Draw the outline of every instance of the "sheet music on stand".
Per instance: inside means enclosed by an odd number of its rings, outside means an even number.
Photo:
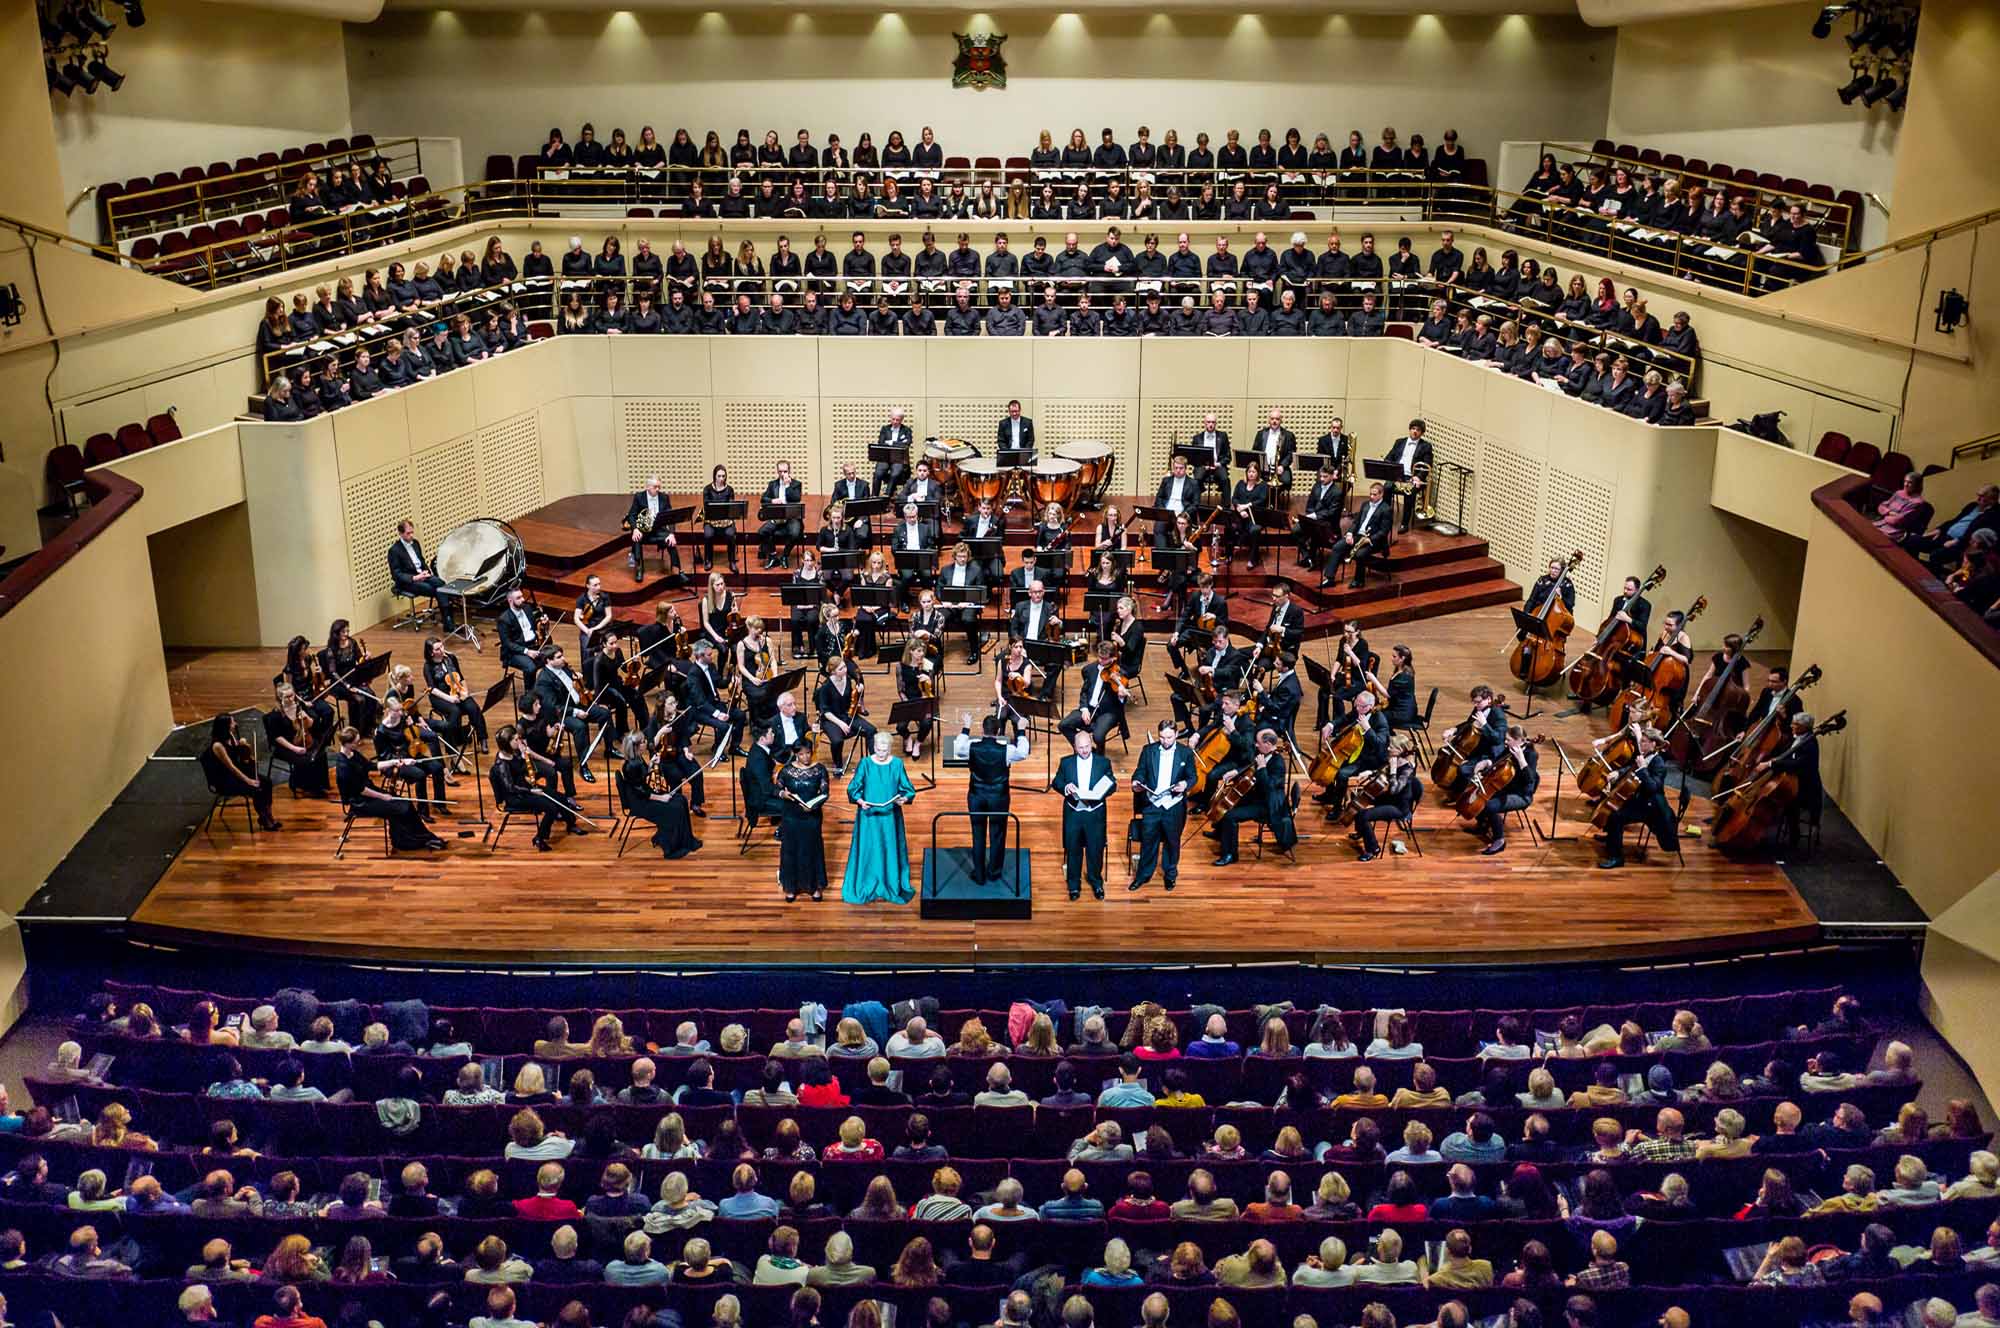
[[[867,450],[867,458],[872,462],[894,466],[908,466],[912,444],[887,443],[869,443]]]
[[[935,525],[939,522],[942,508],[942,502],[935,500],[914,502],[920,523]]]
[[[997,450],[994,458],[996,466],[1002,469],[1031,469],[1036,463],[1036,454],[1034,448],[1018,449],[1001,448]]]
[[[861,566],[863,559],[862,550],[823,549],[818,552],[823,572],[830,574],[852,574]]]
[[[1086,614],[1092,617],[1102,614],[1108,616],[1115,612],[1118,601],[1126,597],[1127,592],[1088,590],[1084,597],[1084,609]]]
[[[897,588],[893,585],[871,585],[858,583],[849,588],[848,594],[856,609],[892,609],[896,608]]]
[[[962,541],[967,545],[972,561],[983,566],[1001,558],[1003,551],[1003,541],[998,538],[986,538],[982,539],[967,539]]]
[[[876,517],[890,514],[894,499],[885,496],[854,499],[848,500],[844,512],[849,521],[871,520]]]
[[[884,729],[899,729],[906,725],[913,726],[918,733],[930,736],[937,717],[937,699],[920,697],[905,701],[897,701],[891,706]],[[917,773],[911,780],[922,779],[927,789],[936,787],[935,767],[937,742],[932,742],[930,759],[932,774]]]
[[[1173,446],[1170,457],[1184,459],[1195,465],[1207,467],[1217,464],[1213,454],[1207,447],[1194,443],[1178,443]]]
[[[775,522],[802,521],[805,513],[805,504],[801,503],[761,503],[757,516],[760,521]]]
[[[745,519],[748,511],[748,500],[732,500],[725,502],[705,502],[702,509],[704,522],[711,525],[721,525]]]

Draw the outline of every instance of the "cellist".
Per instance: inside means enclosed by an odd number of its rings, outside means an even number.
[[[1203,708],[1199,716],[1198,735],[1193,745],[1198,758],[1205,752],[1220,750],[1223,754],[1211,765],[1203,782],[1190,795],[1190,806],[1196,810],[1205,809],[1222,781],[1251,764],[1253,749],[1252,723],[1241,716],[1242,694],[1234,690],[1222,691],[1214,705]]]
[[[1784,713],[1788,720],[1802,712],[1804,703],[1796,693],[1785,695],[1788,689],[1789,675],[1787,667],[1781,664],[1774,664],[1768,668],[1765,684],[1745,715],[1745,726],[1754,726],[1769,712],[1780,696],[1784,696]]]
[[[1547,573],[1537,579],[1527,597],[1526,602],[1531,606],[1537,606],[1546,601],[1552,590],[1558,594],[1565,609],[1573,613],[1576,600],[1576,589],[1569,574],[1567,562],[1560,558],[1550,558]]]
[[[1625,865],[1623,848],[1625,830],[1631,823],[1642,823],[1652,830],[1660,847],[1670,854],[1678,851],[1677,821],[1668,803],[1665,791],[1668,768],[1663,752],[1665,738],[1657,728],[1647,727],[1638,735],[1639,754],[1635,764],[1620,775],[1630,775],[1638,780],[1640,786],[1623,805],[1610,813],[1605,827],[1606,855],[1597,864],[1600,869],[1616,869]]]
[[[1805,812],[1809,819],[1815,819],[1822,809],[1823,793],[1820,765],[1820,748],[1814,716],[1809,712],[1801,710],[1792,717],[1790,726],[1791,740],[1779,753],[1755,767],[1758,774],[1774,769],[1794,777],[1799,788],[1793,807]]]
[[[1383,768],[1388,762],[1391,735],[1386,716],[1375,710],[1374,693],[1365,691],[1355,696],[1353,717],[1348,727],[1359,726],[1364,734],[1361,749],[1354,759],[1341,766],[1334,778],[1316,800],[1328,807],[1326,820],[1334,820],[1345,803],[1349,782],[1358,775]],[[1336,727],[1330,723],[1321,729],[1322,741],[1330,745],[1336,741]]]
[[[1686,666],[1691,666],[1692,652],[1692,641],[1685,629],[1686,615],[1680,610],[1671,610],[1664,617],[1661,632],[1652,652],[1661,659],[1670,658],[1677,659],[1684,666],[1682,676],[1686,677]],[[1679,714],[1685,701],[1686,689],[1684,682],[1682,688],[1665,694],[1661,697],[1666,703],[1664,718],[1670,720]],[[1736,649],[1741,649],[1741,636],[1735,636]]]
[[[1217,839],[1220,852],[1213,862],[1213,866],[1226,867],[1236,862],[1240,825],[1246,821],[1262,822],[1270,826],[1276,846],[1280,852],[1289,851],[1296,842],[1296,833],[1290,814],[1287,792],[1288,769],[1277,731],[1265,726],[1259,730],[1254,738],[1255,754],[1250,760],[1255,780],[1254,787],[1235,806],[1225,813],[1210,834]]]
[[[1538,757],[1535,745],[1529,742],[1524,728],[1516,724],[1508,728],[1503,754],[1511,760],[1515,773],[1512,780],[1486,802],[1477,819],[1477,828],[1487,842],[1481,853],[1485,855],[1496,855],[1506,848],[1505,815],[1530,808],[1539,785]],[[1492,765],[1493,761],[1483,760],[1473,765],[1472,776],[1476,780]]]
[[[1505,712],[1500,695],[1484,684],[1477,684],[1469,692],[1473,708],[1464,725],[1470,725],[1479,731],[1479,744],[1460,766],[1458,777],[1448,788],[1437,790],[1448,804],[1460,795],[1469,781],[1471,767],[1478,762],[1496,760],[1505,745],[1508,728]],[[1443,734],[1439,743],[1440,748],[1450,746],[1463,726],[1454,726]]]
[[[1381,856],[1380,846],[1375,837],[1374,824],[1379,821],[1397,821],[1411,819],[1422,796],[1423,786],[1417,771],[1413,751],[1414,745],[1407,734],[1396,734],[1385,763],[1386,786],[1372,806],[1357,813],[1352,838],[1359,842],[1359,862],[1373,861]]]

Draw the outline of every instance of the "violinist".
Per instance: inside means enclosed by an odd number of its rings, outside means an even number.
[[[1345,504],[1345,496],[1340,485],[1338,471],[1328,466],[1322,466],[1305,498],[1296,535],[1296,542],[1299,567],[1318,566],[1322,560],[1321,550],[1331,543],[1323,535],[1336,529]]]
[[[972,559],[969,545],[961,540],[952,549],[951,562],[940,570],[939,581],[941,586],[957,589],[983,586],[985,579],[983,571]],[[979,630],[980,607],[975,604],[956,605],[947,611],[950,624],[962,630],[966,635],[968,664],[977,662],[984,639]]]
[[[433,720],[443,724],[453,745],[462,745],[461,736],[469,734],[476,738],[478,752],[484,754],[488,749],[488,730],[479,701],[472,696],[464,680],[458,659],[437,636],[426,639],[423,649],[423,673]]]
[[[1296,653],[1303,640],[1304,626],[1304,613],[1291,598],[1289,584],[1280,580],[1272,588],[1272,610],[1263,632],[1264,648],[1267,654],[1285,651]]]
[[[1213,861],[1213,866],[1226,867],[1236,862],[1241,824],[1247,821],[1262,822],[1271,828],[1277,848],[1282,852],[1290,851],[1297,838],[1288,803],[1288,768],[1278,733],[1272,727],[1261,727],[1254,738],[1255,752],[1249,767],[1254,773],[1254,786],[1236,805],[1224,813],[1212,833],[1217,840],[1220,853]]]
[[[652,621],[637,628],[635,633],[640,657],[645,661],[645,677],[638,689],[641,695],[663,679],[670,660],[685,656],[688,643],[677,609],[666,600],[655,602]]]
[[[935,700],[937,693],[937,677],[932,659],[921,641],[913,636],[906,644],[896,671],[898,701]],[[914,722],[906,722],[898,727],[905,756],[921,759],[923,742],[929,724],[920,725]]]
[[[1117,647],[1110,640],[1100,640],[1095,647],[1095,661],[1082,669],[1077,708],[1061,721],[1059,728],[1066,741],[1072,741],[1079,730],[1089,727],[1097,744],[1103,745],[1111,731],[1122,727],[1126,705],[1131,694],[1130,687],[1119,671]]]
[[[1417,683],[1414,667],[1413,653],[1407,645],[1399,643],[1391,647],[1392,674],[1385,687],[1389,698],[1386,705],[1387,719],[1392,731],[1411,728],[1417,724],[1419,718],[1416,701]]]
[[[530,605],[523,590],[517,586],[508,592],[507,607],[497,618],[502,667],[520,671],[523,688],[532,689],[535,679],[545,660],[548,647],[540,643],[539,625],[546,620],[538,608]]]
[[[316,728],[312,722],[312,713],[302,705],[293,686],[281,676],[274,689],[276,706],[261,718],[265,734],[275,756],[282,756],[289,765],[288,782],[295,796],[324,797],[328,789],[327,729]]]
[[[752,725],[760,728],[768,722],[776,703],[767,686],[776,676],[775,658],[762,617],[753,615],[744,620],[744,634],[733,647],[731,685],[739,687]]]
[[[1351,517],[1343,515],[1340,522],[1340,533],[1329,552],[1320,583],[1320,589],[1332,588],[1337,584],[1340,567],[1351,561],[1353,565],[1350,588],[1359,588],[1364,584],[1366,571],[1365,557],[1381,557],[1388,548],[1393,522],[1393,509],[1380,482],[1371,484],[1366,499]]]
[[[886,602],[879,606],[857,606],[854,625],[859,638],[861,654],[866,658],[876,658],[880,637],[891,625],[894,615],[893,604]],[[882,551],[877,549],[870,552],[857,582],[859,586],[881,589],[895,586],[895,578]]]
[[[1382,787],[1371,806],[1356,812],[1354,838],[1360,840],[1359,862],[1369,862],[1381,857],[1381,848],[1375,833],[1376,824],[1385,821],[1393,823],[1412,819],[1423,790],[1414,759],[1414,744],[1407,734],[1395,734],[1380,776]]]
[[[819,732],[817,725],[809,726],[799,711],[796,699],[790,691],[778,694],[769,727],[773,735],[773,759],[783,765],[795,747],[812,745]]]
[[[998,661],[995,678],[995,710],[1007,717],[1013,733],[1018,736],[1024,726],[1023,717],[1011,707],[1009,697],[1019,695],[1039,696],[1044,693],[1048,680],[1043,669],[1029,660],[1022,640],[1016,637]]]
[[[576,775],[587,783],[595,782],[590,766],[583,758],[590,750],[590,726],[608,724],[612,717],[611,708],[592,699],[587,702],[583,685],[571,669],[560,645],[550,645],[546,662],[538,675],[533,690],[540,727],[558,726],[569,735],[576,759]]]
[[[539,851],[550,852],[549,834],[556,820],[563,820],[572,836],[583,836],[590,832],[580,824],[572,790],[560,794],[544,784],[542,772],[564,773],[567,761],[536,751],[514,725],[505,725],[495,735],[495,758],[489,770],[489,781],[497,804],[505,811],[540,817],[533,843]]]
[[[1187,599],[1170,639],[1170,645],[1176,664],[1182,666],[1182,652],[1195,647],[1194,633],[1228,629],[1229,623],[1229,606],[1224,596],[1217,592],[1215,577],[1208,573],[1199,573],[1196,579],[1196,592]]]
[[[1530,808],[1539,784],[1538,753],[1520,725],[1509,726],[1503,754],[1511,760],[1515,772],[1512,780],[1502,789],[1487,800],[1477,819],[1478,832],[1488,841],[1481,851],[1483,855],[1497,855],[1506,848],[1505,815]],[[1492,760],[1482,760],[1472,765],[1471,776],[1476,781],[1494,764]]]
[[[351,676],[367,658],[364,649],[351,633],[349,620],[343,618],[332,621],[326,645],[319,653],[319,664],[329,696],[346,703],[350,720],[356,728],[372,729],[381,714],[381,702],[369,689],[353,681]]]
[[[405,710],[403,696],[392,690],[386,699],[383,717],[373,736],[373,746],[378,762],[398,762],[395,774],[398,779],[407,781],[420,792],[429,781],[432,799],[441,804],[446,798],[446,779],[445,764],[436,747],[437,735],[426,723]],[[420,814],[429,820],[433,812],[420,804]],[[419,744],[427,749],[428,754],[418,753]]]
[[[602,647],[601,637],[611,625],[612,619],[611,605],[603,590],[601,578],[594,574],[587,577],[584,591],[576,600],[572,617],[578,631],[582,671],[589,674],[594,657]]]
[[[332,700],[321,694],[330,680],[321,675],[317,653],[311,649],[309,638],[297,634],[287,643],[285,664],[281,673],[274,678],[274,684],[282,680],[291,686],[311,718],[310,729],[321,737],[322,743],[328,743],[336,727],[337,711]]]
[[[741,738],[746,726],[746,715],[730,698],[729,684],[718,677],[716,649],[712,643],[703,639],[694,645],[691,665],[684,671],[690,726],[707,727],[715,732],[717,751],[728,741],[731,755],[741,755]]]
[[[1745,727],[1754,727],[1769,713],[1779,697],[1787,692],[1789,680],[1788,669],[1783,665],[1771,665],[1768,670],[1764,685],[1747,713]],[[1803,702],[1795,692],[1784,699],[1784,714],[1787,721],[1803,711]]]
[[[1376,710],[1373,692],[1364,691],[1355,697],[1352,718],[1339,732],[1331,722],[1321,729],[1321,741],[1328,746],[1335,745],[1346,729],[1358,728],[1362,734],[1360,751],[1353,759],[1340,767],[1334,778],[1315,800],[1328,808],[1327,819],[1334,820],[1346,802],[1349,783],[1356,777],[1385,767],[1389,758],[1391,733],[1385,715]]]
[[[1253,721],[1240,715],[1244,698],[1241,693],[1233,690],[1221,693],[1216,703],[1203,709],[1199,717],[1194,747],[1197,753],[1210,750],[1213,743],[1224,753],[1215,762],[1202,784],[1190,794],[1190,804],[1197,809],[1206,808],[1220,784],[1230,776],[1250,766],[1254,753]]]
[[[846,658],[836,653],[823,666],[821,679],[814,693],[814,702],[820,726],[830,741],[833,762],[839,772],[846,772],[845,749],[849,741],[857,741],[864,752],[872,748],[875,727],[870,723],[862,706],[865,685],[853,673]]]
[[[623,677],[626,667],[636,653],[633,636],[608,635],[603,642],[603,648],[593,656],[584,679],[598,702],[611,711],[614,734],[622,735],[650,727],[650,711],[643,697],[643,675],[639,685],[628,684]]]
[[[1264,482],[1262,468],[1259,462],[1252,460],[1232,492],[1230,501],[1235,546],[1247,552],[1251,569],[1257,568],[1261,561],[1263,534],[1256,514],[1270,504],[1271,488]]]
[[[1624,835],[1627,827],[1635,822],[1648,826],[1663,851],[1674,854],[1678,848],[1677,822],[1666,797],[1665,788],[1668,770],[1664,752],[1664,737],[1657,728],[1647,727],[1638,735],[1638,759],[1624,774],[1638,780],[1638,788],[1622,806],[1611,812],[1605,827],[1606,855],[1597,864],[1600,869],[1612,870],[1624,866]]]
[[[1130,682],[1136,682],[1143,663],[1145,648],[1144,628],[1137,616],[1137,602],[1131,595],[1122,595],[1114,605],[1106,637],[1116,648],[1120,673]]]
[[[375,783],[373,776],[395,768],[394,761],[371,761],[359,752],[360,733],[351,725],[341,729],[335,739],[338,749],[334,759],[334,774],[341,802],[353,817],[379,817],[387,819],[392,850],[442,850],[447,846],[424,822],[415,803],[385,791]]]
[[[673,861],[700,849],[701,842],[693,837],[687,793],[669,771],[668,762],[673,749],[671,736],[663,732],[649,760],[646,741],[640,733],[628,733],[620,747],[623,754],[620,789],[627,814],[651,822],[656,827],[651,842],[660,849],[664,860]]]
[[[817,633],[820,610],[816,604],[811,606],[792,606],[789,615],[793,658],[807,654],[808,644]],[[825,586],[825,577],[817,550],[809,545],[801,549],[799,565],[791,580],[793,586]]]
[[[1280,655],[1263,693],[1263,717],[1267,726],[1273,728],[1288,747],[1295,746],[1294,730],[1297,714],[1303,702],[1303,689],[1296,673],[1297,655],[1285,650]]]
[[[268,831],[280,829],[281,825],[272,815],[273,785],[259,774],[252,746],[239,736],[234,715],[225,711],[212,720],[209,743],[200,754],[198,761],[211,788],[220,796],[246,798],[253,806],[260,828]]]
[[[938,605],[933,591],[925,589],[918,592],[917,602],[909,620],[909,634],[922,644],[931,661],[933,669],[941,668],[948,617]]]
[[[1553,591],[1559,593],[1564,608],[1573,612],[1576,600],[1576,590],[1568,569],[1568,564],[1563,558],[1550,558],[1546,572],[1537,579],[1525,600],[1530,607],[1542,605]]]
[[[1061,632],[1061,622],[1054,605],[1047,600],[1045,584],[1038,576],[1028,582],[1026,599],[1015,605],[1012,616],[1012,634],[1016,639],[1045,641],[1055,639]]]

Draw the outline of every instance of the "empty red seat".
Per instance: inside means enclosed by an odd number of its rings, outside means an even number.
[[[348,151],[350,147],[349,140],[341,136],[328,139],[325,150],[329,154],[336,154]]]
[[[51,488],[62,493],[73,508],[83,491],[86,462],[82,453],[74,444],[64,443],[51,448],[45,460],[45,475]]]
[[[1663,162],[1663,155],[1658,149],[1646,148],[1639,153],[1639,159],[1642,164],[1654,167],[1660,167]]]
[[[370,133],[354,133],[350,141],[350,147],[357,151],[372,149],[375,147],[375,140]]]
[[[170,407],[169,411],[149,417],[145,424],[145,429],[155,446],[162,445],[179,439],[183,436],[177,424],[173,410]]]
[[[1003,168],[1001,158],[996,155],[990,156],[983,155],[975,158],[973,168],[978,172],[984,175],[988,174],[995,175],[999,174]]]
[[[1638,150],[1634,145],[1622,143],[1615,148],[1615,155],[1628,160],[1635,159],[1638,155]]]
[[[84,456],[90,465],[98,465],[118,459],[124,454],[110,433],[99,433],[91,436],[87,441],[83,450]]]
[[[1704,159],[1693,157],[1688,157],[1685,162],[1685,170],[1691,174],[1701,176],[1707,176],[1713,173],[1708,162]]]
[[[1870,475],[1883,456],[1878,446],[1866,441],[1854,443],[1843,462],[1850,468]]]
[[[287,166],[301,161],[304,155],[298,147],[286,147],[279,155],[278,164]]]
[[[636,218],[649,219],[655,216],[654,208],[638,206],[627,208],[626,214],[627,218]]]
[[[1824,433],[1814,452],[1816,458],[1837,464],[1844,463],[1852,446],[1852,440],[1844,433],[1829,430]]]
[[[305,145],[301,150],[303,155],[308,158],[316,158],[325,156],[327,152],[326,144],[322,142],[313,142]]]
[[[128,455],[153,447],[153,440],[142,424],[134,422],[121,426],[115,434],[115,441],[122,452]]]
[[[487,182],[504,181],[513,178],[513,159],[506,154],[489,154],[486,158],[483,176]]]
[[[160,243],[156,238],[149,236],[135,241],[129,255],[134,261],[144,264],[156,258],[160,252]]]
[[[276,229],[288,225],[290,220],[288,208],[282,206],[273,209],[264,215],[264,220],[267,228]]]
[[[971,169],[971,161],[969,157],[962,156],[946,156],[943,161],[943,168],[948,171],[963,173]]]
[[[1594,141],[1591,149],[1592,155],[1611,155],[1616,151],[1615,144],[1610,140],[1601,138]]]
[[[1763,172],[1755,174],[1754,183],[1757,188],[1769,192],[1778,192],[1785,187],[1782,177],[1773,172]]]
[[[1901,487],[1905,478],[1914,467],[1908,454],[1891,452],[1882,456],[1870,471],[1870,488],[1885,496]]]

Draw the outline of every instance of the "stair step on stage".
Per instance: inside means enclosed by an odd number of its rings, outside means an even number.
[[[1291,544],[1273,541],[1263,565],[1251,571],[1238,559],[1218,579],[1219,588],[1239,606],[1234,613],[1248,626],[1261,620],[1261,612],[1244,602],[1268,600],[1272,585],[1289,584],[1306,615],[1308,640],[1328,635],[1335,620],[1354,619],[1365,629],[1441,616],[1471,608],[1520,602],[1523,594],[1479,537],[1418,530],[1397,536],[1387,558],[1388,576],[1374,570],[1363,588],[1319,587],[1319,569],[1296,567]],[[698,530],[681,529],[682,581],[663,568],[661,549],[648,547],[643,577],[633,578],[628,534],[621,527],[629,494],[584,494],[562,499],[517,518],[513,523],[528,557],[525,582],[552,610],[571,607],[591,574],[599,575],[617,617],[636,623],[651,619],[650,605],[662,600],[679,604],[691,602],[703,589]],[[777,588],[790,580],[790,570],[762,570],[757,554],[753,497],[752,516],[739,533],[737,571],[727,573],[731,587],[745,595],[747,610],[777,622],[786,616]],[[1137,578],[1141,618],[1156,633],[1172,623],[1150,586],[1151,575],[1142,569]],[[1076,589],[1088,560],[1088,550],[1076,551],[1069,608],[1073,616],[1081,614],[1081,598]],[[1030,533],[1024,518],[1008,539],[1010,569]],[[810,494],[806,500],[808,537],[826,498]],[[1134,498],[1113,499],[1128,512]],[[670,495],[669,501],[685,504],[692,499]],[[1087,532],[1090,523],[1079,520],[1077,532]]]

